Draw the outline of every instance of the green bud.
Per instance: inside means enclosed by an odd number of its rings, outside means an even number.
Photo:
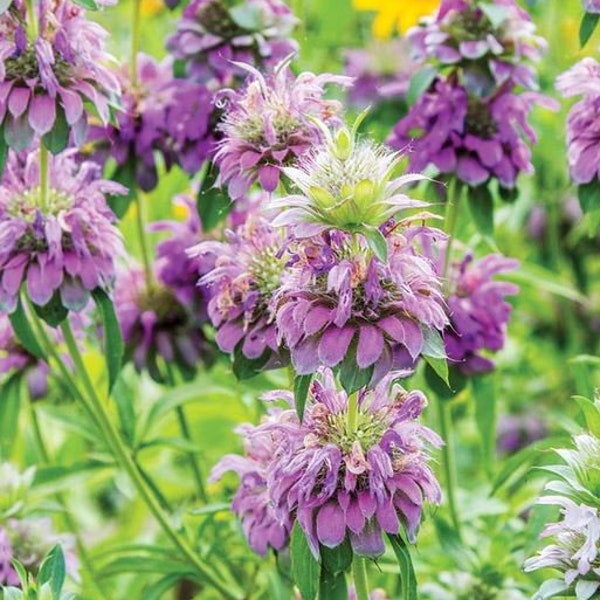
[[[340,160],[345,161],[352,155],[354,147],[354,141],[350,131],[346,128],[342,128],[336,135],[333,150],[334,155]]]

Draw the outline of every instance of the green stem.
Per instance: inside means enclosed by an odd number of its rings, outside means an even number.
[[[84,363],[75,339],[68,321],[64,321],[61,326],[66,345],[85,390],[92,409],[101,424],[104,435],[117,460],[128,475],[140,496],[171,541],[206,581],[222,594],[223,599],[234,600],[241,600],[243,596],[241,591],[233,590],[215,576],[204,564],[187,541],[174,527],[158,501],[154,496],[139,471],[128,447],[127,448],[112,422],[98,395]]]
[[[35,8],[34,0],[26,0],[26,4],[28,20],[28,31],[30,38],[35,39],[38,35],[38,19],[37,14]]]
[[[67,531],[74,536],[78,557],[84,569],[87,573],[90,581],[98,596],[104,600],[108,600],[109,597],[100,585],[92,562],[79,533],[79,527],[68,508],[68,505],[63,494],[56,492],[54,496],[62,511],[62,517]],[[50,456],[44,441],[38,417],[33,402],[29,401],[29,405],[33,434],[41,461],[46,466],[51,464]]]
[[[208,500],[208,497],[205,489],[203,475],[197,457],[194,452],[187,452],[186,454],[192,471],[196,486],[198,499],[202,502],[206,504]],[[176,414],[180,430],[183,437],[190,443],[194,443],[185,411],[183,406],[176,406]],[[170,387],[175,387],[176,383],[174,374],[172,369],[168,363],[166,367],[167,373],[167,380]]]
[[[40,180],[40,207],[44,213],[47,210],[49,202],[49,155],[48,150],[45,146],[42,141],[39,146],[39,158]]]
[[[463,184],[458,179],[454,179],[449,183],[444,223],[445,231],[448,236],[443,273],[443,279],[446,280],[451,262],[451,256],[457,227],[459,210],[463,189]]]
[[[136,213],[136,221],[144,271],[146,279],[146,284],[149,289],[154,284],[154,275],[151,264],[149,247],[147,237],[145,208],[144,195],[141,190],[137,190],[136,197],[137,212]]]
[[[131,27],[131,44],[130,67],[130,78],[132,89],[137,85],[137,59],[140,48],[141,42],[141,0],[133,0],[133,7]]]
[[[369,592],[366,568],[366,562],[364,558],[361,558],[355,555],[352,562],[352,573],[357,600],[369,600]]]
[[[357,430],[358,416],[358,391],[349,396],[348,401],[348,409],[347,420],[349,431],[354,432]]]
[[[442,448],[442,458],[448,503],[451,519],[458,536],[461,537],[461,529],[459,516],[456,501],[456,490],[457,486],[456,479],[455,450],[449,402],[441,399],[437,398],[439,434],[445,442]]]

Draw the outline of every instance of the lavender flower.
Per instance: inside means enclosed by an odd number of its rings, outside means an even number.
[[[175,58],[186,61],[189,76],[201,83],[208,83],[214,88],[230,86],[246,73],[234,63],[247,63],[257,67],[272,66],[296,50],[297,46],[289,37],[296,23],[296,19],[288,7],[280,0],[249,0],[245,2],[234,0],[193,0],[184,10],[182,19],[178,22],[177,31],[167,42],[167,48]]]
[[[226,231],[226,242],[208,241],[201,242],[189,252],[192,257],[217,256],[215,267],[200,279],[200,285],[209,285],[211,297],[208,307],[209,315],[213,324],[217,329],[216,341],[222,351],[232,354],[237,348],[246,358],[254,360],[262,359],[264,369],[279,367],[287,361],[277,338],[273,300],[273,296],[279,288],[286,261],[281,255],[285,232],[273,228],[261,215],[251,215],[243,226]]]
[[[0,586],[15,586],[19,584],[19,578],[11,563],[13,556],[13,551],[7,531],[2,527],[0,525]]]
[[[223,136],[214,160],[220,169],[219,184],[228,184],[229,195],[235,200],[243,196],[257,179],[264,191],[273,192],[279,183],[281,168],[294,162],[320,140],[320,129],[312,122],[314,118],[330,121],[342,110],[340,102],[323,99],[325,84],[349,85],[350,80],[345,77],[326,74],[316,75],[307,72],[295,77],[289,67],[289,58],[276,66],[275,72],[265,76],[251,67],[245,67],[250,73],[247,84],[241,91],[228,91],[228,105],[220,128]]]
[[[502,415],[498,423],[497,432],[497,450],[502,454],[513,454],[533,443],[546,437],[548,433],[546,423],[535,414],[520,414],[516,415],[510,414]]]
[[[584,10],[589,13],[600,13],[600,0],[583,0],[583,2]]]
[[[528,122],[529,111],[537,103],[553,109],[554,104],[545,97],[532,91],[517,95],[509,91],[502,91],[487,98],[472,97],[463,86],[449,80],[437,79],[430,89],[414,104],[408,114],[396,124],[388,141],[392,148],[402,149],[412,145],[414,150],[410,155],[410,170],[421,171],[431,163],[442,173],[454,173],[459,179],[472,186],[482,185],[492,178],[497,178],[503,188],[514,188],[517,176],[522,172],[531,173],[533,169],[530,150],[525,140],[534,143],[537,139],[536,133]]]
[[[598,101],[600,97],[600,64],[594,59],[586,57],[556,79],[556,89],[565,97],[582,96],[584,97],[572,107],[567,117],[567,131],[568,159],[571,177],[577,184],[585,184],[600,178],[600,163],[594,150],[600,141],[600,106]]]
[[[246,537],[251,548],[259,554],[265,555],[269,547],[279,551],[288,545],[292,525],[290,513],[284,511],[278,511],[271,500],[267,480],[269,467],[275,455],[280,452],[287,442],[286,432],[277,430],[278,425],[285,428],[286,424],[297,427],[297,418],[292,412],[273,408],[259,426],[243,425],[237,428],[235,432],[244,438],[244,457],[236,455],[226,455],[213,469],[210,477],[211,481],[218,481],[226,471],[235,471],[240,476],[240,485],[233,499],[232,510],[241,520]]]
[[[511,283],[492,280],[495,275],[516,269],[518,262],[496,254],[486,256],[474,262],[472,254],[468,253],[459,264],[454,264],[449,276],[449,293],[447,300],[450,317],[450,326],[444,333],[445,346],[448,357],[464,375],[489,372],[494,369],[494,363],[488,358],[480,354],[482,350],[496,352],[504,346],[507,325],[511,314],[511,307],[504,297],[518,293],[518,287]]]
[[[114,276],[114,261],[122,252],[121,234],[113,224],[114,216],[106,204],[104,194],[121,194],[125,190],[118,184],[100,179],[100,172],[97,166],[89,162],[75,163],[73,151],[67,151],[50,159],[48,202],[42,205],[37,151],[22,157],[10,156],[0,190],[0,309],[11,313],[15,308],[21,284],[25,282],[30,300],[38,306],[45,306],[57,293],[64,308],[81,311],[87,304],[91,291],[98,287],[104,288],[110,284]]]
[[[396,230],[385,238],[388,255],[386,263],[374,256],[362,237],[332,231],[298,244],[278,295],[277,322],[280,336],[289,347],[294,368],[298,374],[314,373],[320,366],[337,367],[350,372],[363,371],[373,386],[391,370],[412,368],[419,355],[429,353],[428,344],[448,323],[441,291],[441,283],[430,261],[420,254],[414,242],[417,233],[423,233],[426,229],[408,227],[400,232]]]
[[[428,464],[428,446],[439,447],[442,442],[434,432],[419,424],[417,420],[427,401],[420,391],[406,392],[388,376],[373,391],[359,391],[357,411],[350,417],[350,401],[345,393],[337,390],[331,372],[326,371],[312,383],[303,423],[296,425],[272,425],[272,430],[288,436],[289,442],[275,454],[269,469],[268,485],[274,505],[295,516],[306,535],[312,551],[318,557],[320,544],[332,548],[338,546],[349,536],[354,551],[357,555],[375,557],[384,552],[382,533],[396,534],[403,526],[409,539],[414,543],[425,500],[438,504],[442,498],[440,488]],[[291,400],[290,392],[275,392],[268,395],[268,399],[281,398]],[[288,411],[292,421],[294,412]]]
[[[198,306],[182,304],[173,290],[160,281],[148,282],[142,269],[135,267],[118,272],[115,288],[115,306],[126,347],[126,355],[133,363],[138,372],[145,370],[158,382],[170,381],[170,367],[176,367],[185,378],[193,376],[201,363],[210,365],[213,360],[213,348],[204,335],[202,312],[197,312]]]
[[[108,33],[98,25],[87,20],[82,9],[66,0],[48,1],[37,3],[37,15],[27,14],[25,2],[13,2],[10,8],[0,16],[0,28],[2,35],[0,42],[0,119],[3,125],[5,139],[9,146],[19,151],[31,147],[35,135],[42,136],[54,130],[67,144],[67,137],[64,131],[65,125],[72,130],[77,144],[84,140],[87,120],[83,102],[91,102],[102,120],[107,123],[109,116],[109,101],[120,91],[117,79],[105,65],[111,58],[104,50],[104,43]],[[37,21],[37,36],[33,39],[28,38],[27,23],[33,20]]]
[[[367,48],[353,49],[345,51],[345,74],[353,78],[354,82],[348,93],[348,99],[353,105],[364,108],[370,105],[380,104],[383,100],[402,98],[406,95],[409,87],[410,79],[419,67],[418,62],[410,60],[408,56],[408,44],[405,38],[399,38],[387,41],[375,40]]]
[[[413,47],[416,58],[421,60],[429,58],[444,65],[459,65],[463,68],[466,87],[480,89],[479,95],[487,96],[498,86],[507,83],[531,89],[537,89],[536,72],[526,61],[538,61],[547,47],[545,40],[535,34],[535,26],[527,12],[519,6],[515,0],[498,0],[492,4],[475,0],[443,0],[436,17],[425,21],[423,25],[410,30],[407,36]]]

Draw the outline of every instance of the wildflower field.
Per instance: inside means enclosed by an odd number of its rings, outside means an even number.
[[[600,258],[600,0],[151,0],[0,0],[0,600],[600,600]]]

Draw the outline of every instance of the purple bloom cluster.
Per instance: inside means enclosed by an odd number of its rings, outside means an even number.
[[[444,333],[445,348],[449,359],[465,375],[488,372],[494,368],[494,362],[481,354],[482,350],[495,352],[504,347],[507,326],[511,313],[511,305],[505,300],[506,296],[519,293],[516,284],[492,279],[498,274],[518,268],[518,261],[496,254],[488,255],[476,261],[469,252],[459,264],[454,264],[449,274],[449,290],[447,301],[450,318],[450,326]]]
[[[307,72],[295,77],[289,67],[289,59],[277,65],[273,72],[264,76],[256,70],[247,67],[250,73],[246,84],[240,91],[227,91],[228,105],[220,129],[223,136],[214,159],[220,170],[219,180],[221,184],[227,183],[229,193],[234,200],[243,196],[257,179],[264,191],[273,192],[279,183],[282,167],[294,162],[321,139],[320,129],[314,123],[314,118],[330,123],[343,109],[338,101],[323,99],[326,84],[350,85],[350,78],[326,74],[316,75]]]
[[[593,13],[600,13],[600,0],[583,0],[583,5],[586,12]]]
[[[289,38],[297,20],[282,0],[250,0],[246,2],[225,0],[193,0],[185,9],[177,27],[177,32],[167,41],[167,47],[174,57],[185,61],[189,77],[214,89],[230,86],[245,75],[244,70],[232,63],[246,63],[257,67],[272,66],[296,50],[297,44]]]
[[[286,260],[281,256],[285,233],[272,227],[261,214],[250,214],[245,223],[234,229],[225,232],[226,242],[203,241],[190,251],[192,257],[216,257],[215,266],[200,279],[200,284],[208,286],[210,290],[208,313],[213,324],[217,329],[216,341],[222,351],[232,354],[237,346],[245,357],[251,359],[265,358],[265,368],[275,368],[287,362],[285,354],[281,351],[276,330],[273,300],[275,292],[279,289]]]
[[[105,194],[120,194],[125,190],[118,184],[100,179],[100,170],[96,165],[88,162],[76,163],[73,151],[67,151],[50,159],[49,190],[46,206],[40,204],[40,176],[37,151],[24,156],[11,155],[0,188],[0,307],[9,313],[15,309],[21,284],[26,283],[28,295],[34,304],[44,306],[59,292],[63,307],[80,312],[86,305],[91,291],[98,287],[105,288],[113,281],[115,258],[123,252],[121,235],[113,223],[115,217],[106,204]]]
[[[594,58],[586,57],[557,78],[556,89],[566,97],[583,96],[583,98],[572,107],[567,117],[567,131],[568,159],[571,177],[577,184],[586,184],[600,178],[600,161],[597,155],[596,149],[600,139],[600,65]]]
[[[512,454],[539,440],[544,439],[548,433],[547,424],[539,417],[533,413],[527,413],[523,414],[507,414],[502,416],[499,420],[497,428],[497,450],[503,454]]]
[[[411,76],[415,73],[419,66],[418,62],[410,60],[407,40],[399,38],[388,41],[374,41],[365,49],[350,49],[345,52],[345,74],[353,78],[354,82],[348,93],[348,99],[355,106],[363,107],[376,105],[387,99],[403,98],[407,93]]]
[[[83,102],[91,102],[104,123],[109,119],[109,104],[120,89],[115,75],[104,65],[112,58],[104,51],[104,43],[108,33],[95,23],[87,20],[82,9],[67,0],[43,1],[36,3],[38,14],[27,14],[26,2],[14,2],[0,17],[0,28],[2,35],[0,42],[0,114],[7,143],[16,150],[23,150],[32,146],[35,135],[42,136],[52,131],[55,125],[61,128],[64,120],[73,131],[75,142],[80,143],[84,140],[87,120]],[[29,40],[27,22],[37,21],[37,37]]]
[[[199,169],[202,163],[212,152],[214,145],[212,126],[213,113],[212,94],[205,86],[182,79],[174,79],[172,60],[168,58],[158,64],[151,56],[139,54],[137,60],[137,73],[135,85],[131,83],[129,70],[125,68],[118,74],[123,91],[121,111],[117,112],[115,125],[91,128],[89,139],[99,148],[98,158],[104,160],[110,154],[120,167],[130,164],[137,184],[143,191],[151,191],[158,183],[156,152],[160,153],[167,169],[176,163],[192,174]],[[108,148],[102,148],[106,141],[110,142]]]
[[[295,370],[300,374],[314,373],[320,366],[337,367],[343,364],[353,365],[353,369],[372,369],[371,386],[392,370],[411,368],[424,349],[426,340],[433,330],[442,331],[448,324],[441,288],[441,283],[432,263],[419,253],[413,241],[417,231],[423,234],[423,228],[409,228],[389,234],[385,241],[388,249],[388,260],[384,262],[375,257],[361,236],[353,236],[333,230],[298,245],[278,295],[277,322],[280,336],[288,346]]]
[[[295,410],[286,410],[255,428],[244,429],[250,440],[270,440],[262,448],[271,450],[261,465],[265,470],[261,480],[266,482],[272,512],[254,510],[254,489],[241,486],[235,501],[249,508],[260,524],[254,531],[270,531],[273,521],[287,525],[296,519],[304,531],[315,556],[320,554],[320,545],[332,548],[341,544],[348,536],[356,555],[378,557],[384,550],[382,532],[397,534],[403,526],[410,540],[414,542],[421,517],[424,501],[440,503],[441,490],[428,464],[428,446],[439,447],[442,442],[435,433],[418,423],[418,418],[427,401],[420,391],[407,392],[388,377],[372,390],[359,392],[354,410],[346,393],[338,390],[330,371],[323,371],[312,383],[303,423],[299,422]],[[291,392],[277,391],[264,396],[267,400],[283,399],[293,403]],[[217,473],[233,467],[231,456],[217,467]],[[245,466],[242,462],[236,469],[242,471]]]

